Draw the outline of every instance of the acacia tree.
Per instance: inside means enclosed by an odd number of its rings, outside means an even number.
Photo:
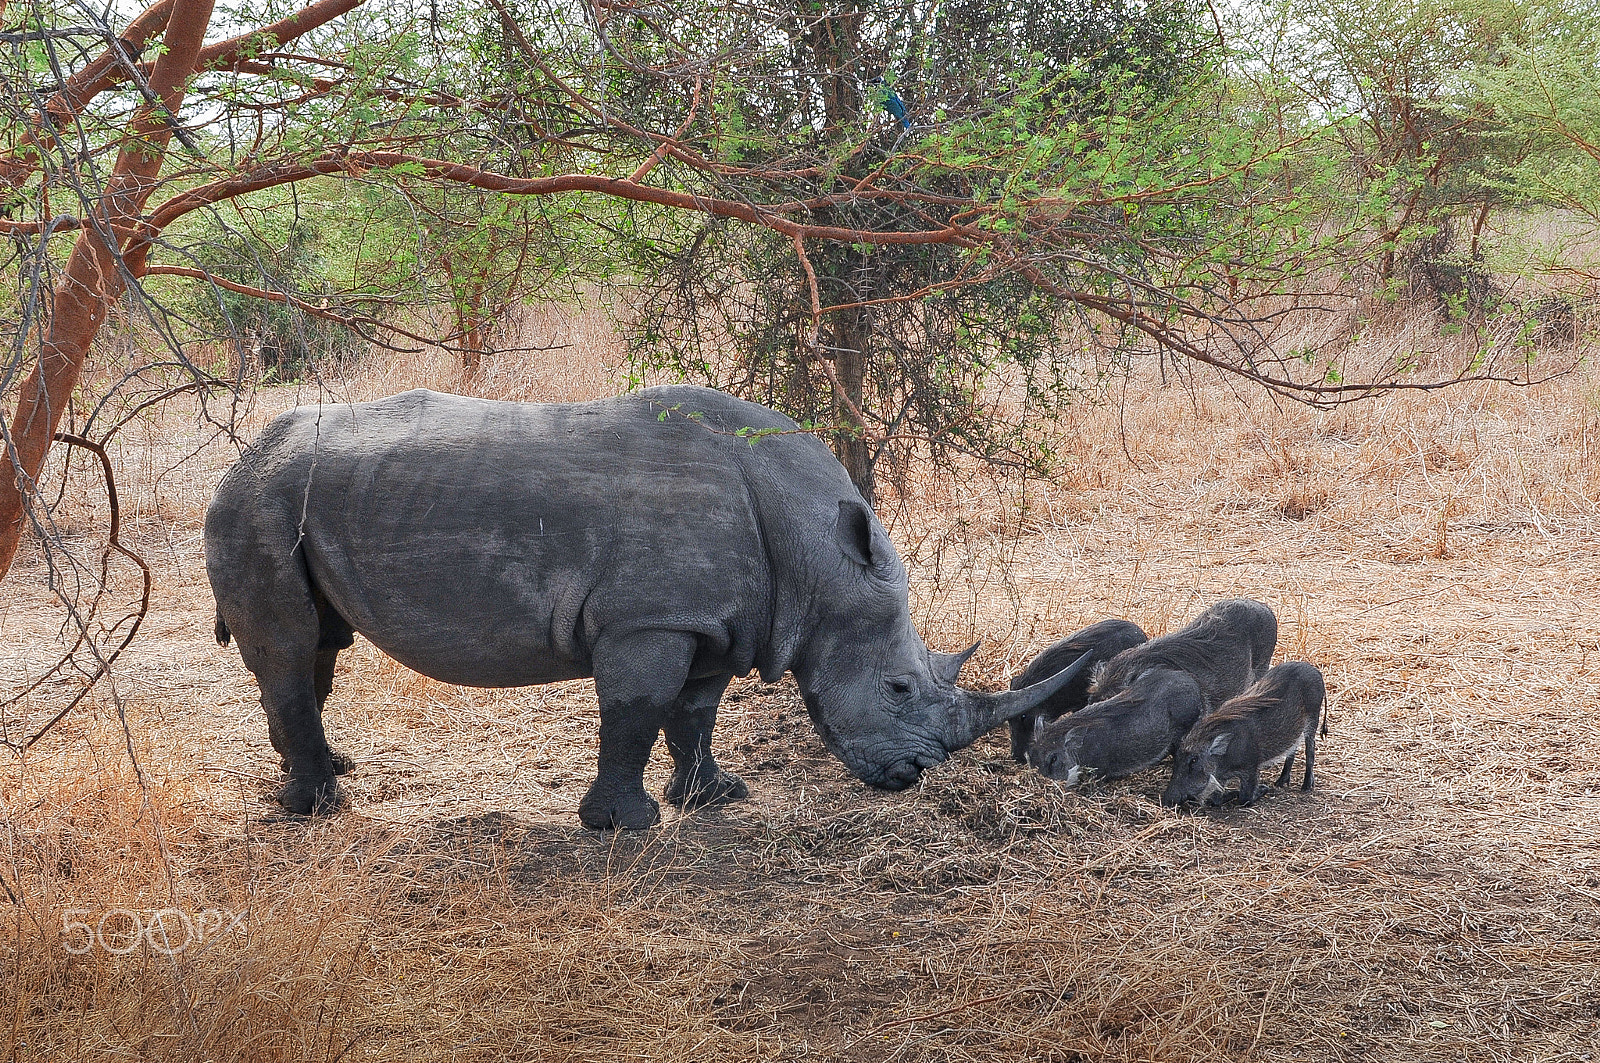
[[[1535,33],[1543,0],[1281,0],[1261,8],[1242,8],[1240,31],[1251,44],[1254,59],[1281,75],[1317,113],[1337,120],[1329,123],[1351,205],[1364,205],[1376,239],[1371,251],[1380,285],[1392,282],[1409,247],[1433,237],[1427,252],[1436,256],[1448,250],[1451,222],[1464,218],[1468,236],[1466,258],[1477,260],[1488,215],[1500,198],[1492,173],[1520,155],[1522,141],[1508,135],[1487,100],[1472,88],[1471,74],[1503,63],[1507,50]]]
[[[1600,78],[1600,4],[1585,2],[1527,11],[1523,40],[1507,42],[1494,63],[1482,63],[1470,73],[1470,82],[1510,135],[1525,147],[1513,160],[1493,172],[1499,188],[1520,203],[1569,211],[1587,221],[1592,241],[1593,227],[1600,224],[1600,96],[1595,91]],[[1593,270],[1593,263],[1570,265]]]
[[[1074,207],[1104,196],[1108,185],[1154,174],[1095,172],[1082,163],[1101,148],[1132,149],[1145,164],[1166,168],[1158,184],[1182,173],[1184,156],[1199,156],[1222,100],[1215,33],[1189,0],[1134,4],[1119,0],[966,0],[953,4],[773,4],[766,15],[785,34],[744,60],[762,74],[727,82],[725,138],[708,149],[772,164],[811,154],[838,160],[814,180],[819,192],[877,180],[916,190],[917,199],[854,199],[829,205],[834,224],[870,230],[920,224],[941,205],[1057,197],[1061,218],[995,216],[993,226],[1011,248],[1043,239],[1058,259],[1049,271],[993,269],[963,246],[822,245],[800,260],[781,238],[711,222],[683,234],[676,249],[643,262],[651,277],[632,339],[645,362],[670,366],[834,428],[834,445],[857,486],[871,499],[880,459],[902,468],[913,453],[971,452],[991,461],[1033,464],[1047,456],[989,387],[1008,371],[1021,379],[1023,419],[1055,412],[1083,386],[1072,357],[1088,338],[1111,350],[1138,342],[1138,329],[1085,330],[1072,327],[1085,302],[1053,293],[1156,286],[1173,295],[1193,287],[1207,257],[1172,269],[1171,251],[1217,237],[1203,201],[1220,189],[1168,199],[1166,213]],[[810,311],[814,287],[824,324],[814,337]],[[1061,270],[1062,254],[1072,253],[1086,268]],[[728,48],[760,49],[760,39],[729,41]],[[809,368],[819,358],[828,364],[833,380]]]
[[[517,59],[502,81],[465,91],[441,82],[417,56],[430,28],[364,0],[320,0],[265,26],[213,29],[212,0],[159,0],[117,30],[99,23],[91,8],[10,8],[22,24],[0,36],[5,84],[0,180],[10,192],[0,230],[27,253],[15,267],[19,296],[6,314],[11,341],[0,390],[13,412],[2,433],[11,473],[0,478],[0,576],[8,570],[27,522],[43,528],[37,483],[45,454],[82,376],[91,341],[120,295],[152,275],[185,278],[334,320],[384,342],[397,328],[361,311],[229,279],[183,257],[167,234],[196,212],[308,181],[343,180],[407,191],[444,186],[509,197],[555,197],[636,205],[595,211],[598,224],[634,240],[621,223],[661,227],[663,217],[736,223],[786,239],[807,282],[801,340],[805,372],[825,381],[850,436],[893,432],[823,349],[825,328],[848,339],[848,315],[992,284],[1018,284],[1046,315],[1069,309],[1093,328],[1121,332],[1297,396],[1332,401],[1368,393],[1374,385],[1437,386],[1386,368],[1377,380],[1343,381],[1259,342],[1282,303],[1261,308],[1315,247],[1317,204],[1280,193],[1281,160],[1301,142],[1270,121],[1188,93],[1147,101],[1136,83],[1109,81],[1101,90],[1118,104],[1066,122],[1054,96],[1071,82],[1044,76],[1018,79],[1003,111],[961,109],[957,96],[918,115],[933,126],[912,151],[886,150],[853,78],[862,45],[842,48],[840,31],[865,22],[865,9],[848,4],[766,15],[696,0],[669,8],[555,4],[515,11],[510,0],[488,0],[502,47]],[[892,287],[825,299],[816,256],[843,256],[824,273],[848,279],[882,250],[909,248],[936,264],[918,290]],[[824,56],[827,79],[795,78],[794,49]],[[1492,360],[1463,367],[1451,377],[1506,375]],[[753,92],[752,78],[793,85],[782,92]]]

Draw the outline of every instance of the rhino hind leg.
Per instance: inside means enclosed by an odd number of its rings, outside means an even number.
[[[294,524],[284,521],[275,522],[272,513],[256,514],[256,520],[241,527],[214,528],[208,516],[208,564],[218,608],[245,665],[255,677],[271,743],[281,758],[288,777],[278,794],[278,801],[290,812],[303,815],[335,811],[343,802],[335,777],[335,759],[327,744],[320,709],[330,687],[337,650],[354,640],[349,628],[316,593],[297,551],[290,547],[291,563],[283,563],[284,543],[294,543]]]
[[[592,829],[645,829],[660,821],[659,805],[643,788],[643,773],[656,740],[685,687],[696,645],[694,636],[681,632],[645,631],[616,639],[602,638],[594,649],[593,666],[600,713],[599,760],[597,777],[579,805],[580,822]]]
[[[319,720],[332,689],[333,679],[339,648],[319,649],[316,655],[314,669],[314,684]],[[328,751],[334,775],[347,775],[354,770],[355,761],[347,755],[336,749],[329,742]],[[291,773],[291,765],[285,754],[281,764],[284,773]]]
[[[279,792],[278,801],[289,811],[301,815],[331,812],[342,806],[342,796],[335,780],[335,764],[326,742],[309,668],[277,667],[259,661],[261,668],[254,667],[268,724],[269,737],[282,758],[289,777]]]
[[[712,755],[711,738],[715,727],[720,700],[732,676],[722,675],[691,681],[673,707],[663,727],[667,747],[674,761],[674,773],[663,794],[668,801],[686,810],[722,801],[742,799],[748,796],[748,787],[739,777],[720,768]]]

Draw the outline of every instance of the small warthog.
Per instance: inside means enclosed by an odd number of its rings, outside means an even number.
[[[1167,669],[1150,669],[1113,697],[1047,724],[1041,722],[1028,750],[1029,760],[1038,771],[1071,787],[1089,778],[1105,779],[1127,776],[1151,766],[1170,755],[1203,712],[1206,700],[1194,678],[1185,672]]]
[[[1320,723],[1327,734],[1322,717],[1326,691],[1323,677],[1317,668],[1305,662],[1287,662],[1270,670],[1264,679],[1203,718],[1184,738],[1175,757],[1173,776],[1162,797],[1163,804],[1173,806],[1193,801],[1215,800],[1231,779],[1239,779],[1239,803],[1248,806],[1258,799],[1261,790],[1259,774],[1262,766],[1283,758],[1283,767],[1275,785],[1287,786],[1298,745],[1305,745],[1304,792],[1314,788],[1315,738]]]
[[[1051,722],[1063,715],[1082,709],[1089,701],[1089,687],[1093,669],[1127,649],[1148,641],[1148,636],[1138,625],[1126,620],[1108,619],[1100,621],[1057,642],[1040,653],[1010,682],[1011,689],[1023,689],[1044,678],[1049,678],[1087,653],[1091,654],[1088,666],[1077,678],[1044,702],[1033,712],[1010,721],[1012,757],[1019,763],[1026,762],[1028,746],[1038,725]]]
[[[1242,693],[1267,672],[1276,645],[1277,621],[1271,609],[1262,603],[1246,599],[1232,599],[1213,604],[1182,629],[1122,651],[1096,673],[1090,687],[1091,703],[1113,697],[1151,669],[1168,669],[1186,672],[1194,678],[1209,706],[1216,706]]]

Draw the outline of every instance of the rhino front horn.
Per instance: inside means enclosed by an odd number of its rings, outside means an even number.
[[[963,692],[957,704],[946,740],[947,749],[954,750],[966,747],[983,735],[1012,719],[1028,713],[1057,693],[1075,678],[1088,664],[1093,654],[1087,651],[1073,663],[1052,676],[1033,685],[1019,690],[991,693]]]

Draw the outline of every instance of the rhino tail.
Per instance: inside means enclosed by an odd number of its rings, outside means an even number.
[[[226,646],[230,643],[231,633],[221,614],[219,609],[215,615],[214,635],[219,645]]]

